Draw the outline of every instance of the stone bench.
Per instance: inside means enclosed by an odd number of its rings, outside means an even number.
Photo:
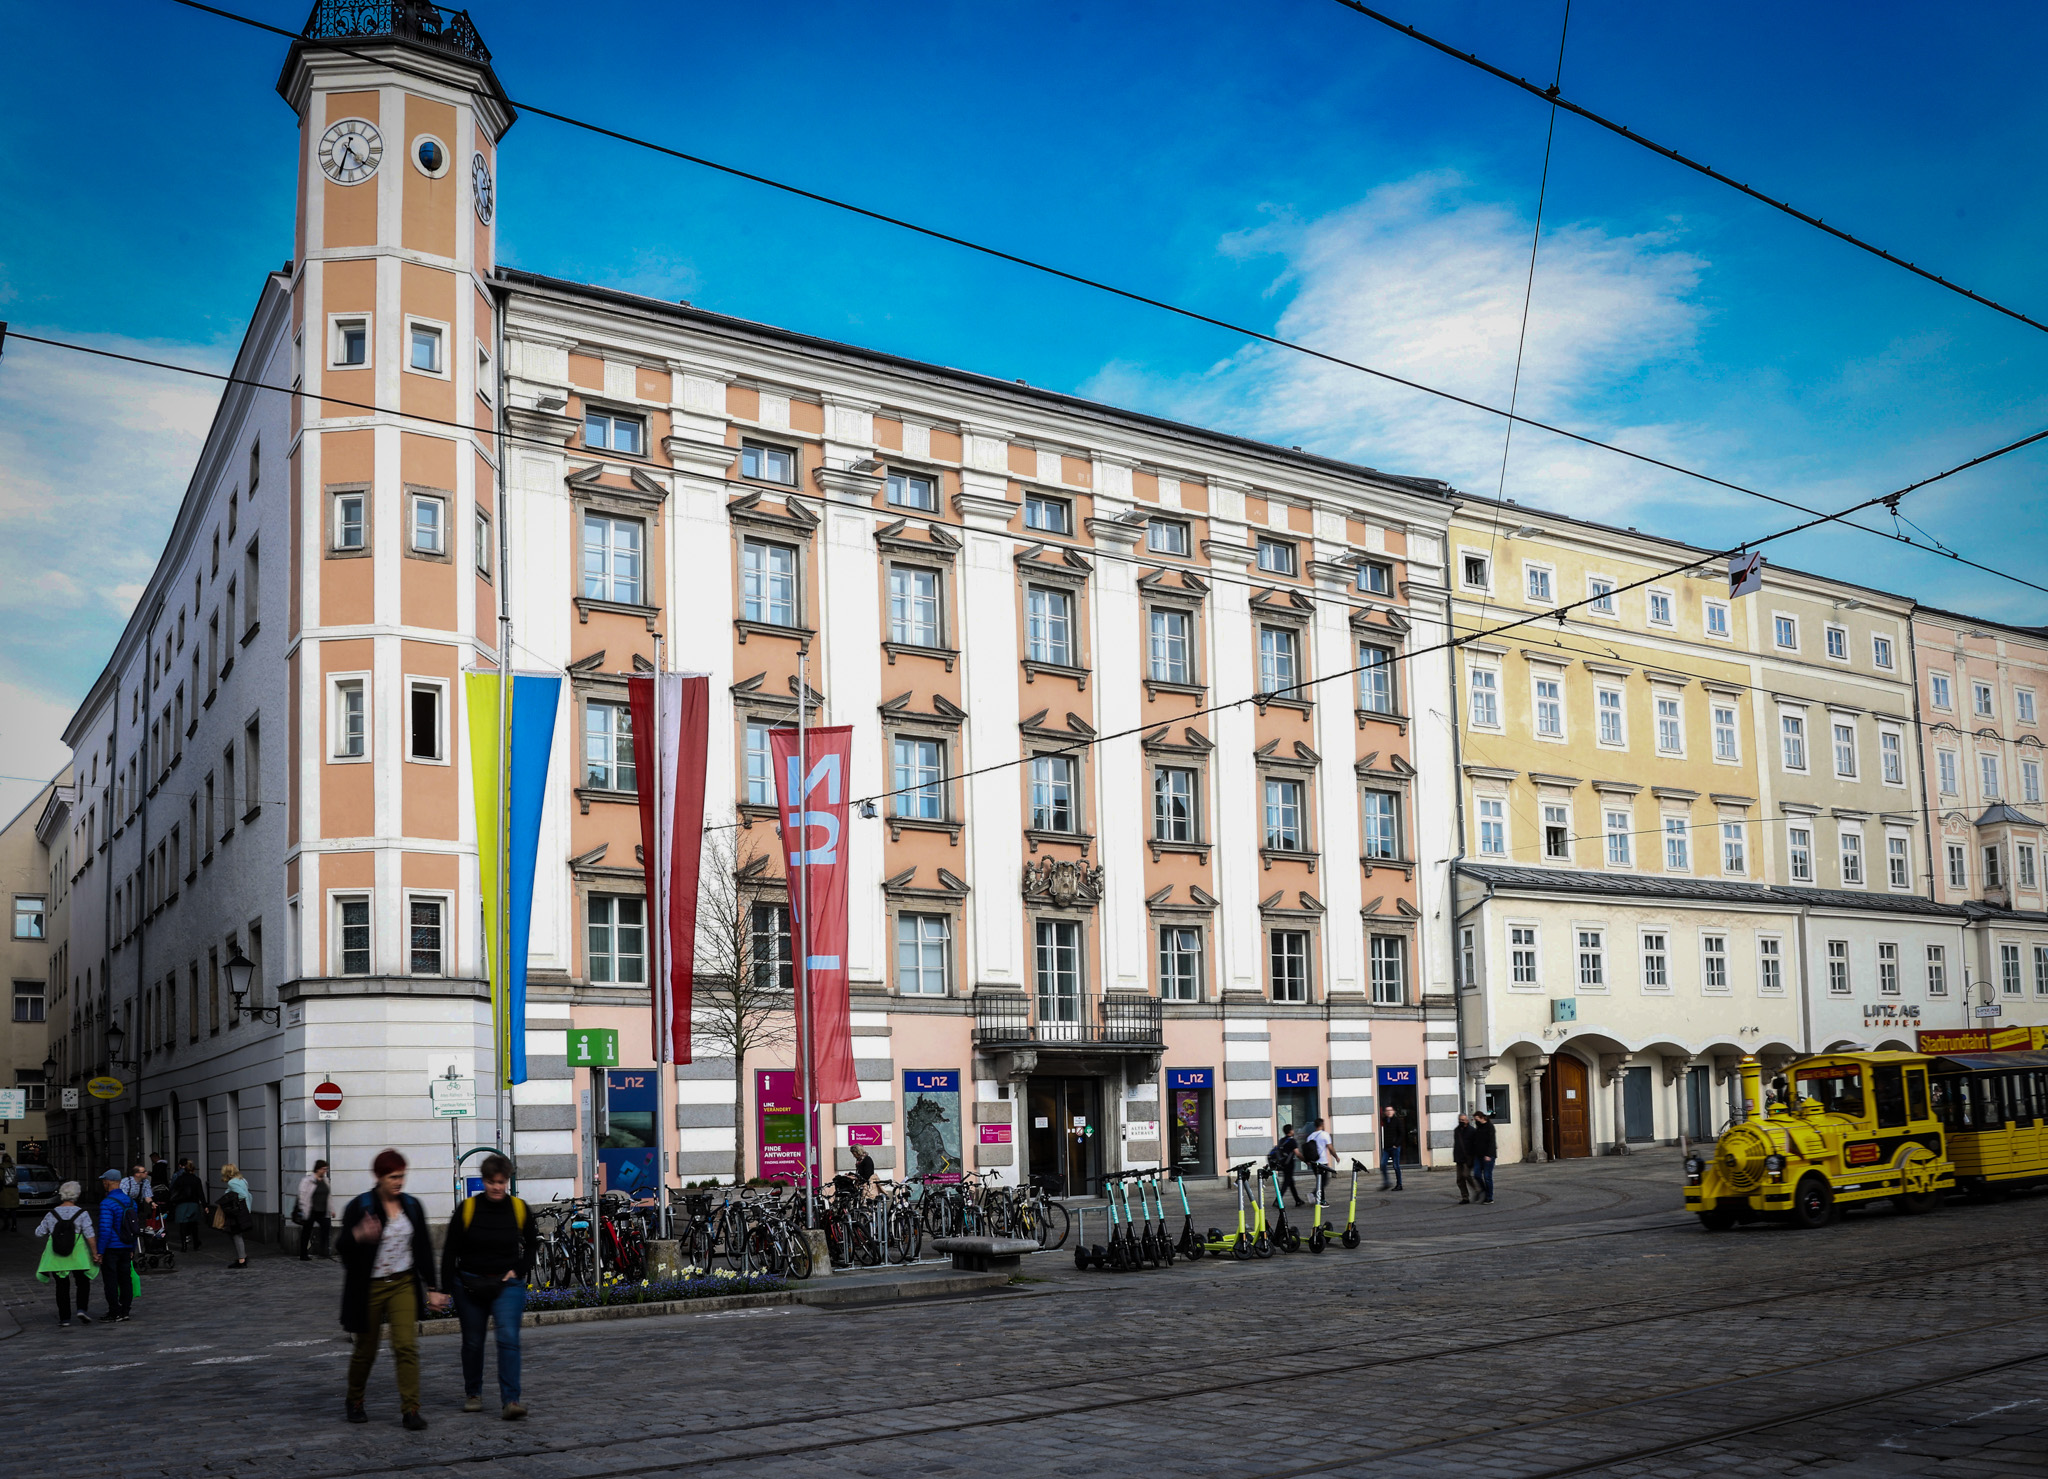
[[[932,1245],[936,1251],[950,1255],[953,1269],[961,1271],[986,1272],[1014,1271],[1019,1267],[1022,1256],[1037,1251],[1039,1245],[1033,1240],[980,1236],[958,1236],[935,1239]]]

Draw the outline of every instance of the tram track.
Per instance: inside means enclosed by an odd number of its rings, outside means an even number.
[[[1257,1374],[1219,1381],[1180,1383],[1160,1389],[1047,1407],[1039,1411],[994,1413],[893,1429],[876,1437],[893,1441],[1059,1419],[1153,1403],[1170,1403],[1289,1381],[1347,1375],[1392,1366],[1458,1359],[1546,1341],[1591,1337],[1646,1324],[1709,1317],[1748,1307],[1865,1291],[1867,1282],[1860,1277],[1814,1288],[1778,1288],[1723,1302],[1666,1309],[1559,1330],[1533,1331],[1444,1347],[1283,1369],[1277,1363],[1313,1350],[1261,1356]],[[370,1473],[397,1473],[576,1452],[583,1456],[602,1448],[673,1439],[709,1440],[774,1428],[822,1425],[832,1431],[823,1438],[688,1460],[581,1470],[592,1479],[623,1479],[654,1472],[683,1472],[842,1448],[849,1442],[842,1424],[873,1415],[871,1407],[703,1427],[676,1426],[603,1442],[499,1450],[363,1469],[311,1471],[298,1479],[351,1479]],[[1238,1358],[1190,1365],[1180,1361],[1148,1371],[1131,1371],[892,1405],[892,1415],[1002,1401],[1177,1376],[1221,1367],[1241,1371],[1245,1363]],[[1741,1382],[1993,1328],[2048,1318],[2047,1310],[1932,1336],[1924,1336],[1730,1381]],[[1333,1468],[1483,1439],[1518,1430],[1512,1426],[1435,1441],[1412,1449],[1384,1450],[1297,1469],[1275,1471],[1271,1477],[1325,1472]],[[1927,1279],[2042,1256],[2042,1247],[2032,1244],[2015,1251],[1963,1262],[1937,1258],[1907,1277]],[[1613,1404],[1614,1411],[1729,1384],[1718,1382]],[[1523,1321],[1563,1318],[1584,1306],[1576,1304],[1523,1317]],[[1610,1409],[1602,1408],[1525,1425],[1535,1429]],[[1738,1288],[1755,1290],[1753,1282],[1719,1286],[1716,1290]]]

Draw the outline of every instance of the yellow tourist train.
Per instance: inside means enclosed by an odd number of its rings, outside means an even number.
[[[1902,1213],[1932,1212],[1950,1190],[1990,1194],[2048,1179],[2048,1051],[1936,1054],[1889,1051],[1828,1053],[1799,1060],[1766,1092],[1758,1060],[1746,1057],[1739,1068],[1741,1109],[1711,1150],[1688,1148],[1684,1161],[1686,1205],[1711,1232],[1758,1220],[1786,1221],[1798,1227],[1822,1227],[1849,1205],[1888,1200]]]

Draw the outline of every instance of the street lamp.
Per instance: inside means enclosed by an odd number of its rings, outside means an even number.
[[[269,1008],[253,1007],[245,1005],[256,966],[242,954],[240,947],[235,945],[231,956],[223,966],[235,1012],[274,1025],[279,1022],[280,1009],[275,1006]]]
[[[138,1065],[137,1061],[125,1059],[121,1056],[126,1040],[127,1032],[116,1022],[110,1022],[106,1031],[106,1043],[109,1061],[112,1066],[134,1069]]]

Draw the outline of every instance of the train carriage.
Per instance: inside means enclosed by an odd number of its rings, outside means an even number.
[[[2048,1051],[1943,1054],[1930,1060],[1936,1110],[1947,1132],[1948,1152],[1959,1188],[1973,1191],[1995,1191],[2048,1181]]]

